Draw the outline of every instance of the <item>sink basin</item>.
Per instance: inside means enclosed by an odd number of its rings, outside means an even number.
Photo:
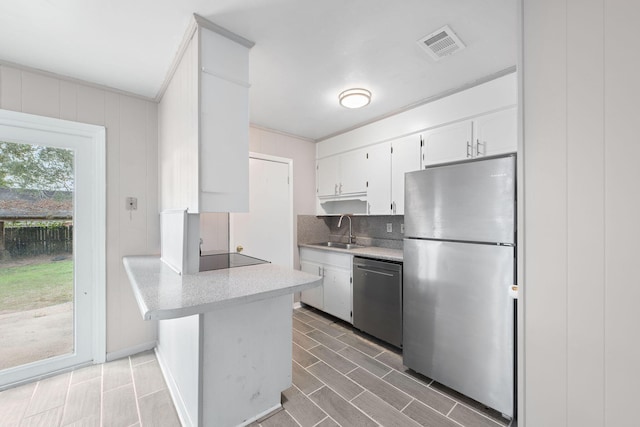
[[[314,243],[313,245],[329,247],[337,248],[342,249],[352,249],[363,248],[364,246],[362,245],[346,243],[336,242],[323,242],[319,243]]]

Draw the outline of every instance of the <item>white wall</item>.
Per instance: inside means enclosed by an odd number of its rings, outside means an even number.
[[[640,380],[640,343],[638,339],[640,288],[637,269],[640,234],[640,179],[638,131],[640,88],[640,52],[636,46],[640,36],[640,3],[626,0],[523,0],[524,212],[524,334],[524,420],[527,427],[546,426],[619,426],[637,424],[638,384]]]
[[[0,65],[0,108],[15,111],[99,125],[106,126],[107,177],[107,352],[111,353],[155,341],[155,327],[153,323],[143,321],[120,259],[125,255],[159,253],[159,239],[157,151],[157,103],[47,75]],[[126,196],[138,197],[138,210],[132,213],[131,219],[125,208]]]
[[[294,246],[293,250],[294,256],[294,268],[299,269],[299,260],[297,244],[297,215],[315,215],[315,166],[316,144],[312,141],[256,127],[251,126],[249,136],[249,150],[254,152],[293,159],[293,197],[294,215],[293,234]]]

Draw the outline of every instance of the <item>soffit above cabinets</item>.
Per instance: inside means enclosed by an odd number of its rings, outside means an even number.
[[[77,0],[33,0],[0,3],[0,63],[21,65],[152,98],[158,96],[194,13],[257,43],[250,52],[250,119],[256,125],[316,140],[332,135],[510,69],[516,64],[517,36],[516,2],[509,0],[407,0],[398,3],[385,0],[326,0],[320,1],[278,0],[182,0],[93,1]],[[415,42],[447,24],[467,47],[437,63]],[[371,104],[359,110],[348,110],[338,105],[338,93],[352,87],[365,87],[373,92]]]

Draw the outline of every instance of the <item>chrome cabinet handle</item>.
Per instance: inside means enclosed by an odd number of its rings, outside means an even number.
[[[344,184],[340,183],[339,188],[339,194],[342,194],[342,189],[343,185]]]
[[[336,194],[337,196],[338,192],[338,185],[336,182],[334,190],[334,194]]]
[[[467,141],[466,156],[467,158],[471,158],[473,156],[471,150],[471,145],[470,141]]]
[[[476,147],[477,156],[485,156],[486,154],[486,143],[487,142],[483,143],[479,141],[481,140],[477,139],[476,144],[477,149]],[[484,146],[484,152],[481,152],[480,149],[483,144]]]

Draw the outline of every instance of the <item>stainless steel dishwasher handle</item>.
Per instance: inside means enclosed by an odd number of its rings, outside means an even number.
[[[356,265],[357,268],[361,270],[377,274],[385,275],[386,276],[393,277],[394,275],[395,274],[389,273],[387,273],[388,270],[381,270],[368,268],[360,265]]]

